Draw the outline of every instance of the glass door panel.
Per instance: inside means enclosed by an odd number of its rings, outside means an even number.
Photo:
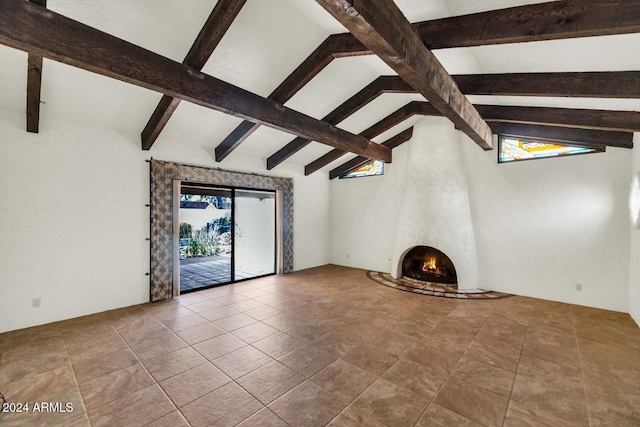
[[[248,190],[235,190],[234,209],[235,220],[234,225],[234,269],[236,281],[275,273],[276,248],[275,241],[275,192]]]
[[[232,281],[231,270],[232,243],[231,220],[232,190],[227,188],[216,188],[194,184],[182,186],[180,195],[179,224],[180,293],[182,293],[204,288]]]

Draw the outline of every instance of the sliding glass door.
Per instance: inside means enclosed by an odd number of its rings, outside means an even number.
[[[179,271],[180,293],[182,293],[275,273],[276,269],[276,215],[275,192],[218,187],[204,184],[182,183],[180,194],[179,225]]]

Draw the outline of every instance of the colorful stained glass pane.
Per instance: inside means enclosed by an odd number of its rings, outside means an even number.
[[[369,176],[380,175],[384,175],[384,162],[376,160],[372,160],[361,166],[351,171],[343,176],[343,178],[351,178]]]
[[[501,137],[500,142],[500,146],[499,163],[541,158],[562,156],[580,154],[603,151],[595,148],[573,146],[556,143],[547,143],[538,141],[505,137]]]

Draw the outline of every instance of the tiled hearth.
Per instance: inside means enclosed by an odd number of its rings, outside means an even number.
[[[236,426],[503,426],[640,426],[640,330],[626,314],[520,297],[475,301],[430,297],[403,292],[373,283],[363,270],[326,266],[283,276],[273,276],[185,295],[173,301],[138,306],[0,335],[0,391],[12,402],[72,402],[74,410],[68,413],[5,414],[0,426]]]
[[[477,289],[469,290],[458,289],[457,287],[450,287],[444,284],[423,281],[405,277],[396,279],[387,273],[368,271],[367,277],[379,284],[403,291],[429,296],[458,299],[491,299],[504,298],[512,295],[500,292]]]

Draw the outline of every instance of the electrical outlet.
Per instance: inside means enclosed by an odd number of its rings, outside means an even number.
[[[348,260],[350,258],[350,254],[347,254],[346,257]]]
[[[33,298],[32,301],[32,308],[37,308],[41,306],[41,298]]]
[[[575,286],[575,290],[577,291],[581,291],[582,289],[582,284],[580,283],[576,283]]]

